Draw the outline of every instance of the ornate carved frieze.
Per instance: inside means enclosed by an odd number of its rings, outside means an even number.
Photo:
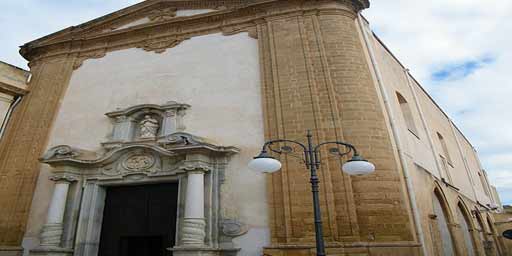
[[[168,8],[159,9],[155,9],[150,11],[147,16],[151,21],[158,21],[156,22],[165,21],[171,19],[175,17],[176,17],[176,13],[177,9],[176,7],[166,7]]]

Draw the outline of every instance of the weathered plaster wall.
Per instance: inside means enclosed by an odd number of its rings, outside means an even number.
[[[175,101],[192,105],[185,117],[186,132],[210,139],[221,145],[235,146],[241,149],[241,153],[233,157],[229,165],[223,193],[223,209],[225,217],[235,217],[250,226],[249,234],[236,239],[237,245],[243,248],[242,255],[258,255],[268,239],[267,220],[267,209],[264,176],[247,171],[246,164],[259,150],[263,142],[263,122],[257,41],[244,33],[231,36],[224,36],[219,34],[195,37],[161,54],[157,54],[139,49],[129,49],[109,53],[104,58],[85,61],[82,67],[73,72],[70,83],[50,137],[48,148],[56,145],[65,144],[89,150],[100,150],[100,142],[106,142],[113,126],[104,114],[115,109],[146,103],[162,104],[168,101]],[[40,229],[44,221],[53,185],[48,179],[49,167],[43,166],[39,179],[29,221],[25,244],[35,244]]]

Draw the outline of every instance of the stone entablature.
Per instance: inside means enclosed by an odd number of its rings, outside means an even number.
[[[55,187],[48,211],[47,220],[41,232],[39,247],[30,251],[30,255],[65,255],[86,256],[97,255],[99,247],[103,209],[105,205],[106,189],[110,186],[119,186],[161,183],[179,183],[178,209],[175,247],[167,249],[173,250],[175,255],[223,255],[232,255],[239,251],[230,240],[234,237],[242,235],[247,231],[245,225],[231,218],[224,218],[221,213],[222,202],[220,193],[225,169],[231,155],[240,152],[237,148],[230,146],[226,147],[208,143],[206,139],[180,131],[176,131],[177,127],[185,128],[176,118],[184,115],[183,111],[191,106],[172,102],[162,106],[146,104],[131,107],[123,110],[107,113],[109,118],[136,121],[142,116],[155,115],[156,125],[162,128],[154,138],[127,137],[123,140],[104,144],[103,151],[91,151],[79,149],[66,145],[61,145],[50,148],[40,160],[53,167],[50,179],[55,182]],[[119,122],[114,122],[114,139],[119,134],[134,134],[135,125],[119,127]]]
[[[161,53],[192,37],[208,34],[221,32],[229,35],[234,33],[247,32],[253,37],[257,37],[256,26],[266,20],[276,16],[284,16],[309,12],[329,12],[340,13],[354,17],[358,11],[369,8],[369,0],[349,0],[327,1],[296,0],[290,1],[271,0],[267,1],[263,0],[245,1],[236,0],[230,1],[175,1],[162,0],[153,2],[147,1],[122,10],[113,15],[108,15],[78,26],[65,29],[48,36],[28,43],[21,47],[20,53],[29,60],[31,65],[40,60],[66,57],[70,55],[76,57],[73,67],[75,70],[81,66],[84,60],[104,57],[108,52],[135,47],[154,52]],[[172,9],[214,9],[215,11],[189,16],[173,16]],[[164,19],[151,20],[154,15],[154,10],[164,9],[168,10]],[[120,29],[116,29],[124,25],[145,17],[152,21]]]

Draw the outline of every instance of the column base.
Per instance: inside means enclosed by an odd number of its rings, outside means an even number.
[[[206,234],[205,231],[206,223],[204,218],[185,218],[183,223],[182,236],[182,242],[184,247],[205,247],[204,243]]]
[[[173,256],[236,256],[237,254],[240,250],[240,248],[232,248],[226,249],[220,248],[200,247],[202,248],[194,247],[173,247],[175,248],[170,248],[167,250],[173,251]]]
[[[0,256],[21,256],[23,253],[23,248],[21,247],[2,246],[1,246],[0,247]]]
[[[73,249],[62,248],[56,247],[39,247],[29,251],[29,256],[72,256],[73,254]]]
[[[63,231],[63,224],[61,223],[48,223],[43,226],[41,234],[41,247],[46,248],[46,247],[53,248],[53,247],[58,248],[61,242],[61,239]]]

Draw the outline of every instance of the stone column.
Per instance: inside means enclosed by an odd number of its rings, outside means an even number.
[[[43,227],[40,238],[41,239],[40,246],[43,247],[59,247],[63,231],[63,222],[66,204],[66,201],[70,183],[76,180],[68,177],[58,176],[54,176],[50,178],[56,182],[53,194],[48,211],[46,223]]]
[[[192,171],[188,173],[188,176],[185,207],[182,241],[183,246],[204,246],[206,233],[205,232],[205,227],[206,225],[204,211],[204,171]]]

